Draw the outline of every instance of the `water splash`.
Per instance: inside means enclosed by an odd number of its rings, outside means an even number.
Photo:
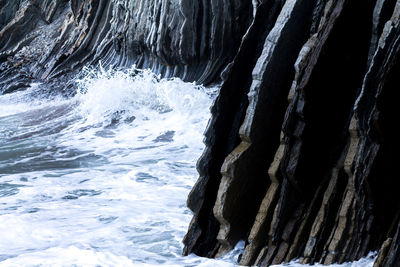
[[[86,75],[81,79],[77,80],[79,87],[77,98],[81,101],[80,108],[82,115],[90,121],[96,122],[105,118],[112,119],[119,116],[123,119],[128,119],[132,116],[140,116],[142,120],[150,116],[156,117],[160,114],[173,111],[187,118],[201,114],[208,109],[210,102],[210,93],[214,92],[215,88],[208,89],[193,83],[186,83],[177,78],[167,79],[162,79],[149,70],[139,70],[134,67],[128,70],[115,70],[111,69],[107,71],[103,70],[99,72],[91,69],[84,69]]]
[[[0,153],[0,251],[0,265],[23,265],[27,263],[39,263],[45,266],[64,265],[79,265],[94,264],[134,266],[155,265],[196,266],[216,261],[193,256],[181,257],[182,240],[190,220],[191,215],[185,206],[187,195],[197,176],[195,164],[203,149],[202,138],[209,115],[212,90],[176,79],[161,79],[148,71],[133,69],[124,71],[101,71],[87,70],[77,82],[77,94],[69,99],[53,97],[37,97],[42,85],[34,86],[26,92],[0,96],[0,103],[5,103],[15,111],[0,113]],[[224,266],[225,261],[218,261],[218,265]]]

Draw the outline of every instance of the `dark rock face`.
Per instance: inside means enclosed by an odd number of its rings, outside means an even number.
[[[239,264],[266,266],[298,258],[304,263],[321,262],[325,264],[357,260],[371,251],[380,251],[375,266],[400,266],[400,179],[396,166],[399,161],[400,142],[396,132],[398,88],[400,81],[400,1],[392,0],[166,0],[112,0],[0,0],[0,94],[22,89],[37,80],[53,84],[53,88],[68,86],[69,77],[86,65],[126,67],[136,64],[167,77],[177,76],[185,80],[208,84],[223,81],[221,89],[212,109],[212,116],[205,134],[206,149],[198,163],[199,179],[189,195],[188,204],[194,215],[184,240],[184,254],[195,253],[202,256],[216,257],[232,249],[240,239],[247,242]]]
[[[221,71],[235,55],[242,36],[247,29],[252,17],[252,4],[247,1],[227,0],[219,1],[205,0],[192,2],[173,0],[154,1],[146,0],[115,1],[101,0],[47,0],[43,1],[29,0],[0,0],[0,59],[1,81],[9,80],[16,81],[10,88],[10,82],[2,83],[2,92],[8,92],[26,86],[32,79],[53,80],[79,69],[86,65],[94,65],[101,61],[103,66],[127,67],[135,64],[141,68],[148,68],[167,77],[177,76],[187,81],[196,81],[207,84],[216,81]]]
[[[231,65],[213,109],[213,116],[206,133],[206,149],[198,164],[200,179],[189,196],[188,204],[195,214],[185,240],[185,253],[193,252],[206,256],[218,256],[232,248],[241,239],[247,242],[239,264],[265,266],[300,257],[302,263],[320,262],[328,264],[359,259],[371,251],[380,251],[376,266],[399,266],[399,219],[400,205],[396,191],[400,184],[395,169],[399,146],[392,123],[396,115],[395,109],[398,59],[399,2],[350,0],[326,1],[296,1],[267,1],[260,1],[252,23]],[[251,34],[258,31],[256,38]]]

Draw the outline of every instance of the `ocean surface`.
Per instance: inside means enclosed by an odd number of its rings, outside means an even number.
[[[182,241],[192,215],[186,206],[186,198],[197,178],[195,165],[203,150],[203,134],[210,116],[209,109],[218,91],[217,87],[207,88],[175,79],[161,79],[149,71],[133,69],[122,71],[112,71],[85,69],[81,75],[71,82],[73,93],[70,97],[61,96],[40,84],[33,84],[26,90],[0,96],[0,266],[235,266],[237,258],[243,248],[243,242],[239,243],[233,252],[217,260],[201,258],[193,255],[186,257],[181,256],[183,246]],[[372,266],[375,254],[358,262],[332,266]],[[292,262],[288,266],[305,266]]]

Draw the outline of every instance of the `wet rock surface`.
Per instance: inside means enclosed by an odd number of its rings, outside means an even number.
[[[331,263],[357,260],[372,251],[379,251],[375,266],[400,266],[400,205],[398,164],[400,144],[396,129],[398,118],[397,106],[400,64],[400,0],[199,0],[193,1],[163,0],[159,1],[141,0],[118,1],[98,0],[0,0],[0,94],[27,88],[33,82],[49,83],[52,89],[68,92],[69,78],[85,66],[128,67],[134,64],[141,68],[149,68],[166,77],[175,77],[206,84],[222,82],[221,89],[212,109],[212,116],[205,134],[205,150],[197,165],[200,176],[188,198],[188,207],[195,213],[184,241],[184,255],[194,253],[201,256],[217,257],[232,249],[239,240],[245,240],[246,245],[239,264],[267,266],[298,258],[303,263]],[[159,141],[166,142],[174,135],[167,132]]]

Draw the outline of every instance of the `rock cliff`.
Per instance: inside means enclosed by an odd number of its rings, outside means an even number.
[[[399,162],[400,141],[395,130],[397,91],[400,81],[400,0],[169,0],[95,0],[0,0],[0,94],[22,89],[37,80],[51,84],[56,88],[67,91],[69,77],[86,65],[125,67],[135,64],[139,67],[148,68],[166,77],[178,76],[185,80],[208,84],[222,81],[221,89],[212,109],[212,116],[205,134],[205,150],[198,163],[199,178],[188,197],[188,205],[194,215],[184,240],[184,254],[194,253],[201,256],[217,257],[232,249],[239,240],[245,240],[245,248],[239,264],[266,266],[297,258],[304,263],[320,262],[325,264],[357,260],[371,251],[379,251],[375,266],[400,266],[400,181],[395,162]]]
[[[50,81],[68,74],[85,66],[98,64],[101,60],[103,66],[125,67],[135,65],[140,68],[150,68],[155,72],[167,77],[180,77],[185,80],[208,84],[217,80],[221,71],[232,59],[240,43],[241,37],[246,30],[252,18],[253,6],[246,0],[231,0],[213,1],[209,0],[195,1],[161,0],[163,1],[135,0],[123,1],[111,0],[0,0],[0,63],[2,91],[7,92],[25,86],[33,79]]]

